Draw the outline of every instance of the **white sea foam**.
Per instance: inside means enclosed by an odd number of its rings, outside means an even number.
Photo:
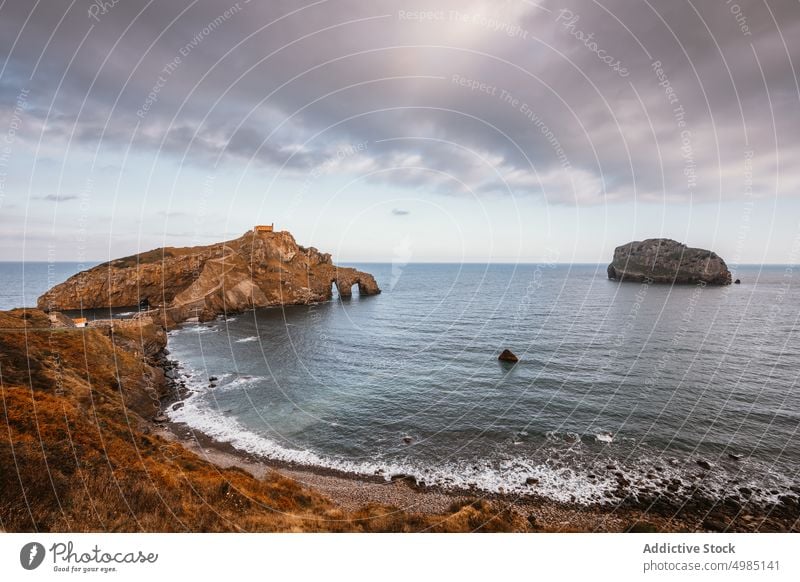
[[[219,327],[198,323],[196,324],[185,324],[181,327],[167,333],[169,336],[186,335],[200,335],[212,333],[217,333],[221,330]]]
[[[247,343],[256,341],[260,340],[258,336],[251,336],[244,338],[235,340],[236,343]]]
[[[602,480],[588,481],[583,474],[517,457],[500,463],[466,461],[445,463],[436,467],[413,460],[338,459],[306,449],[293,449],[249,430],[234,418],[207,405],[202,396],[209,388],[205,384],[195,383],[193,395],[186,399],[183,408],[166,411],[171,420],[183,423],[221,442],[225,442],[244,452],[262,456],[275,460],[343,471],[366,476],[383,475],[387,481],[395,474],[410,474],[426,484],[459,489],[475,488],[489,492],[522,493],[535,493],[566,502],[604,502],[603,492],[610,484]],[[239,382],[248,383],[262,379],[255,377],[246,377],[232,381],[229,385]],[[539,479],[535,486],[525,484],[530,477]]]
[[[245,389],[251,385],[256,384],[265,380],[264,376],[239,376],[228,382],[219,384],[218,390],[229,391]]]
[[[313,450],[292,448],[251,430],[226,411],[218,410],[209,404],[207,392],[211,390],[232,390],[263,381],[263,376],[241,376],[226,382],[231,374],[219,374],[219,387],[212,389],[205,380],[195,379],[207,376],[185,366],[185,370],[194,373],[186,382],[194,391],[178,410],[167,409],[166,413],[174,421],[183,423],[221,442],[229,443],[238,450],[275,460],[347,472],[365,476],[382,475],[387,481],[397,474],[412,475],[420,482],[445,488],[464,489],[474,488],[488,492],[515,494],[536,494],[561,502],[611,504],[618,503],[620,499],[606,496],[618,487],[616,474],[621,471],[632,484],[628,492],[634,498],[641,493],[637,485],[650,487],[665,479],[680,478],[686,488],[698,482],[692,480],[697,468],[689,459],[673,465],[658,456],[640,457],[631,463],[612,463],[619,468],[607,469],[608,461],[580,446],[580,435],[569,432],[548,432],[545,440],[558,447],[549,458],[535,460],[514,451],[513,442],[507,452],[509,456],[503,460],[467,460],[434,464],[406,457],[388,460],[378,455],[353,459],[333,457]],[[721,491],[731,492],[737,487],[763,488],[767,470],[757,472],[760,476],[757,482],[737,474],[735,488],[722,471],[704,477],[703,484],[706,495],[715,496]],[[613,442],[615,436],[605,430],[586,436],[605,444]],[[778,497],[765,490],[762,499]]]
[[[605,495],[617,487],[616,472],[603,469],[604,462],[599,462],[600,466],[567,466],[558,462],[541,462],[518,456],[498,462],[477,461],[446,462],[435,466],[411,459],[385,460],[377,457],[356,459],[336,458],[307,449],[296,449],[285,446],[265,436],[254,433],[232,417],[207,405],[198,394],[187,399],[183,408],[166,412],[172,420],[185,423],[221,442],[228,443],[241,451],[280,461],[336,470],[367,476],[382,475],[387,481],[397,474],[412,475],[421,483],[447,488],[462,489],[474,488],[487,492],[517,494],[537,494],[557,501],[590,504],[617,504],[619,499]],[[686,486],[691,483],[692,463],[687,463],[677,467],[662,467],[656,479],[681,478]],[[635,464],[623,470],[625,475],[632,482],[652,471],[654,463],[664,465],[657,459],[638,459]],[[722,474],[705,477],[706,495],[715,496],[715,489],[732,491],[726,477]],[[760,484],[742,479],[737,486],[764,487],[763,479]],[[628,493],[635,498],[639,493],[634,483]],[[777,496],[765,492],[764,499]],[[645,484],[652,486],[654,481],[645,479]]]

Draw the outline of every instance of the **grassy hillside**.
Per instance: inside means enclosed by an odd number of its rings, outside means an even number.
[[[523,519],[485,502],[455,505],[447,516],[415,515],[385,507],[371,506],[346,514],[322,496],[274,472],[261,481],[238,469],[219,469],[179,446],[151,433],[150,418],[163,383],[161,371],[147,364],[156,331],[149,326],[120,329],[113,333],[101,328],[51,329],[46,314],[35,310],[0,311],[0,528],[6,531],[210,531],[524,531]]]

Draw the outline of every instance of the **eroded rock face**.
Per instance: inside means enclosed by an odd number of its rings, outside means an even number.
[[[607,269],[609,279],[639,282],[650,281],[656,283],[727,285],[731,283],[731,274],[722,258],[712,251],[690,247],[670,239],[649,239],[642,241],[635,241],[615,248],[614,259]]]
[[[145,301],[169,325],[194,317],[209,319],[219,314],[235,312],[254,307],[311,303],[329,300],[332,296],[332,283],[336,284],[341,297],[350,297],[352,285],[357,285],[361,295],[377,295],[380,290],[373,276],[355,269],[335,266],[329,254],[300,246],[288,231],[248,233],[237,239],[204,247],[176,248],[168,247],[109,262],[80,273],[53,288],[39,298],[38,307],[47,310],[69,310],[136,306]]]

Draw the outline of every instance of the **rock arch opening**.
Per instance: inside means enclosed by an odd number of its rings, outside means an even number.
[[[364,285],[359,281],[338,281],[334,280],[332,283],[332,288],[333,298],[346,299],[350,299],[355,296],[356,297],[368,294],[365,290]]]

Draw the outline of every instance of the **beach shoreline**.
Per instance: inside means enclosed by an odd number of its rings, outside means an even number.
[[[607,493],[608,503],[564,502],[539,493],[493,492],[478,488],[461,488],[427,484],[409,475],[361,474],[338,469],[277,459],[239,449],[229,442],[215,438],[188,424],[175,420],[167,413],[155,427],[165,438],[175,441],[219,468],[237,467],[260,479],[271,472],[276,472],[328,497],[333,504],[346,511],[356,511],[368,505],[380,505],[411,513],[441,514],[456,505],[476,501],[488,501],[521,515],[531,526],[528,531],[599,532],[650,531],[669,532],[777,532],[800,531],[800,491],[790,490],[775,504],[740,497],[738,489],[719,497],[711,497],[696,490],[703,480],[694,483],[692,493],[671,496],[658,491],[633,494],[629,488],[631,477],[608,467],[616,480],[616,491]],[[162,410],[167,411],[193,395],[190,379],[184,372],[184,362],[168,358],[169,350],[158,360],[169,381],[168,395],[162,401]]]
[[[162,437],[175,442],[214,465],[223,469],[233,467],[243,470],[260,479],[273,471],[325,496],[342,510],[355,511],[369,505],[379,505],[411,513],[441,514],[454,505],[479,501],[490,501],[522,516],[531,525],[528,531],[559,532],[733,532],[798,531],[798,520],[791,515],[791,508],[778,504],[771,508],[750,506],[735,507],[728,501],[691,497],[679,504],[663,499],[633,500],[627,499],[615,504],[570,504],[535,495],[492,493],[475,489],[469,491],[422,485],[406,478],[386,479],[383,475],[367,476],[331,469],[275,460],[241,451],[229,443],[219,441],[183,423],[171,421],[158,425],[157,431]]]

